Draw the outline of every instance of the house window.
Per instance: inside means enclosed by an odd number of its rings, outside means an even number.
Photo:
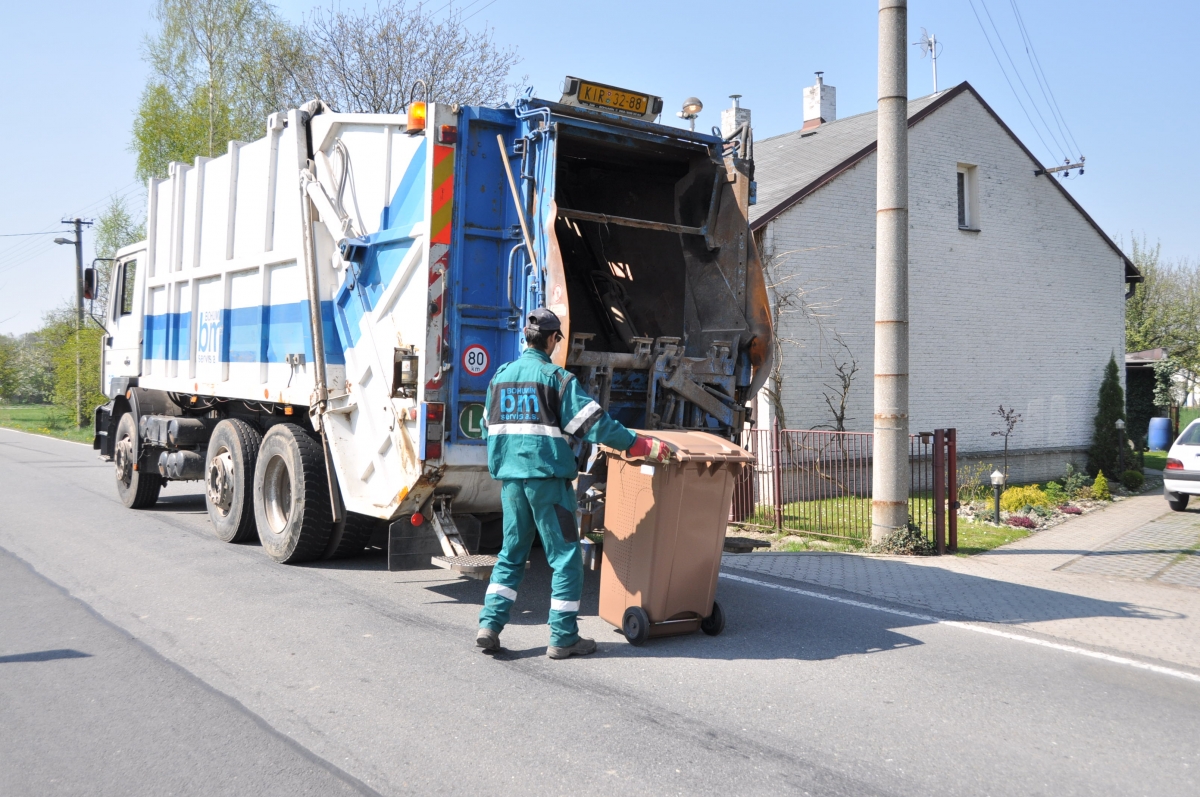
[[[959,228],[965,230],[979,230],[978,211],[977,166],[959,163],[957,167],[956,179],[957,191],[957,219]]]

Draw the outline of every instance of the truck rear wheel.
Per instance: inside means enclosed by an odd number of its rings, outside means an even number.
[[[237,419],[225,419],[215,427],[209,441],[205,467],[206,505],[215,534],[222,542],[239,543],[253,539],[256,532],[253,504],[253,488],[255,468],[262,439],[261,433],[247,422]]]
[[[137,445],[137,424],[132,413],[127,412],[121,416],[118,424],[113,458],[116,474],[116,484],[118,493],[125,506],[134,509],[148,508],[157,502],[163,483],[162,478],[158,472],[141,472],[135,469]]]
[[[325,552],[332,532],[330,499],[321,445],[301,427],[286,423],[273,426],[263,438],[254,474],[254,512],[259,539],[270,558],[282,563],[296,563],[320,558]]]
[[[348,558],[361,554],[373,535],[380,521],[375,518],[351,512],[345,512],[342,520],[333,527],[323,558],[328,559]]]

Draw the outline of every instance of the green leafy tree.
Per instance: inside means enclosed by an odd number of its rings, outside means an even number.
[[[10,403],[14,400],[17,384],[17,363],[19,352],[19,342],[13,335],[3,334],[0,338],[0,402]]]
[[[1092,444],[1088,452],[1088,472],[1094,476],[1103,471],[1110,473],[1120,473],[1118,462],[1120,454],[1120,434],[1116,427],[1117,419],[1124,420],[1124,392],[1121,386],[1119,370],[1114,356],[1111,356],[1100,387],[1097,412],[1095,416]]]
[[[94,228],[95,252],[98,259],[96,266],[98,277],[97,296],[95,302],[97,308],[107,308],[107,299],[113,263],[109,262],[121,248],[145,239],[145,222],[135,218],[127,203],[122,197],[114,196],[98,217]]]
[[[1162,348],[1182,366],[1192,372],[1200,369],[1200,273],[1192,262],[1185,260],[1170,262],[1162,261],[1160,244],[1151,245],[1134,237],[1129,256],[1144,278],[1125,306],[1126,350],[1131,352]]]
[[[261,0],[159,0],[154,15],[159,27],[157,33],[146,40],[145,51],[152,73],[136,112],[131,149],[136,153],[138,178],[165,177],[170,161],[191,162],[197,156],[215,157],[224,151],[228,141],[235,139],[253,140],[261,136],[267,115],[288,105],[287,89],[292,83],[282,65],[295,54],[295,33],[278,18],[272,6]]]

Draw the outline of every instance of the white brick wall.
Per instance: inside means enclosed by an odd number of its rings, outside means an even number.
[[[910,429],[957,426],[960,452],[995,450],[1003,443],[988,434],[998,427],[997,406],[1014,407],[1024,416],[1009,442],[1016,449],[1082,449],[1089,444],[1099,384],[1110,355],[1124,362],[1124,273],[1121,258],[1049,182],[1051,178],[1033,175],[1034,164],[970,93],[964,92],[910,129]],[[783,336],[803,341],[803,348],[784,344],[784,404],[788,426],[801,429],[831,422],[822,396],[835,373],[829,358],[834,330],[843,334],[861,366],[851,392],[848,429],[869,431],[872,427],[875,207],[876,156],[872,155],[771,222],[770,239],[780,274],[792,274],[810,290],[809,301],[830,303],[819,325],[792,314],[780,324]],[[979,233],[957,228],[956,166],[961,162],[978,166]]]

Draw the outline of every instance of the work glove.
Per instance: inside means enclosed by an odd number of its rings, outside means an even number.
[[[642,435],[637,435],[634,444],[626,451],[629,456],[635,458],[643,458],[658,464],[666,464],[670,458],[670,450],[663,442],[654,438]]]

